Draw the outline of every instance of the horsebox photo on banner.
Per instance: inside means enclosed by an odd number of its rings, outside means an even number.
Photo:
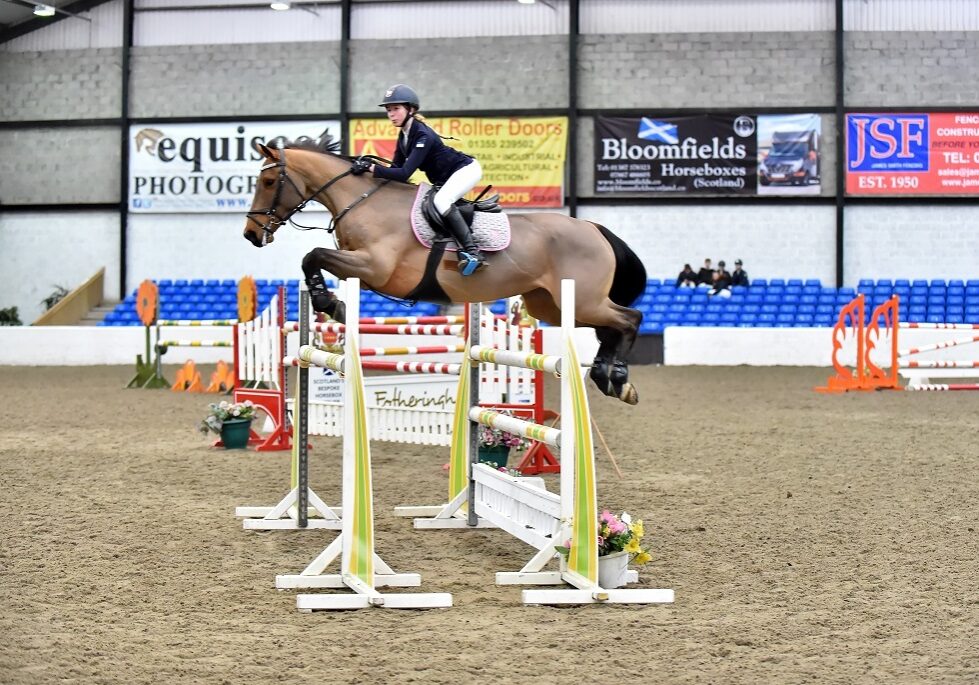
[[[253,148],[256,143],[274,145],[277,139],[320,142],[329,134],[335,140],[339,139],[340,130],[339,121],[320,121],[193,123],[134,123],[129,130],[129,211],[136,213],[189,213],[220,212],[239,213],[250,208],[263,156]],[[320,204],[312,203],[307,210],[322,211]]]
[[[846,115],[846,193],[851,195],[979,195],[979,112],[922,113],[852,113]]]
[[[483,170],[483,180],[469,197],[473,197],[486,185],[493,185],[492,193],[499,193],[503,207],[551,208],[563,206],[568,117],[518,117],[496,118],[462,117],[426,117],[425,122],[443,137],[446,144],[477,158]],[[390,160],[394,157],[397,129],[385,119],[352,119],[349,125],[352,155],[371,154]],[[411,181],[418,184],[426,180],[422,172],[416,172]]]

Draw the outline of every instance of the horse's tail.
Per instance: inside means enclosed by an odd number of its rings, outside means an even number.
[[[615,255],[616,265],[613,281],[608,298],[617,304],[628,307],[632,305],[644,292],[647,280],[645,267],[639,258],[626,243],[605,227],[591,221],[598,229],[611,246]]]

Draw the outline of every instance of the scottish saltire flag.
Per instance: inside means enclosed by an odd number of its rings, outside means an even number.
[[[664,122],[656,121],[643,117],[640,121],[638,135],[640,139],[652,140],[669,144],[678,144],[678,131],[676,125]]]

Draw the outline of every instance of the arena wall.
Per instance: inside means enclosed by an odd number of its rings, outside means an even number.
[[[756,112],[815,109],[822,112],[824,168],[834,171],[837,133],[834,113],[835,45],[829,3],[795,0],[792,8],[765,0],[724,3],[724,13],[669,0],[654,17],[633,0],[589,0],[583,3],[579,42],[577,158],[575,173],[579,216],[602,222],[636,245],[651,277],[672,277],[684,262],[741,258],[753,277],[818,278],[831,285],[836,277],[835,173],[823,173],[820,198],[797,202],[635,199],[593,196],[593,115],[605,111],[747,109]],[[297,274],[298,255],[324,236],[291,232],[259,259],[239,237],[241,216],[129,216],[127,234],[127,283],[117,286],[121,265],[117,219],[110,210],[85,213],[56,206],[119,203],[119,128],[103,120],[121,118],[121,49],[107,30],[122,31],[122,4],[114,0],[88,13],[103,20],[85,35],[66,21],[0,45],[1,144],[7,152],[0,162],[0,279],[6,292],[0,306],[18,305],[24,313],[37,311],[37,298],[50,284],[32,282],[44,269],[39,256],[21,251],[61,237],[73,257],[75,236],[86,236],[79,273],[107,266],[107,298],[118,299],[145,277],[235,278],[245,273],[286,279]],[[427,110],[480,116],[504,112],[560,111],[568,107],[567,0],[523,12],[516,4],[481,1],[464,5],[448,2],[390,3],[354,11],[350,44],[349,113],[376,112],[377,93],[394,81],[409,81],[423,93]],[[340,109],[340,42],[334,7],[315,18],[246,9],[214,12],[225,20],[212,32],[186,28],[206,15],[193,12],[136,12],[129,115],[139,119],[310,116],[335,118]],[[845,45],[846,106],[912,108],[966,105],[979,101],[979,77],[968,56],[979,50],[979,28],[969,14],[925,13],[882,12],[880,3],[847,3]],[[917,200],[846,204],[842,283],[853,286],[859,278],[972,278],[979,206]],[[16,210],[18,205],[37,206],[45,219]]]

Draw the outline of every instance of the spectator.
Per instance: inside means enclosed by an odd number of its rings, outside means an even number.
[[[685,264],[676,281],[676,287],[696,287],[698,284],[698,274],[694,271],[689,263]]]
[[[713,277],[712,287],[707,296],[731,297],[731,274],[725,270],[725,263],[723,260],[718,263],[718,269],[714,272]]]
[[[701,285],[712,286],[714,278],[714,271],[711,264],[711,259],[707,258],[704,262],[704,266],[698,271],[698,284]]]
[[[731,285],[736,286],[749,286],[749,280],[747,272],[742,267],[742,261],[739,257],[735,262],[735,269],[731,275]]]

